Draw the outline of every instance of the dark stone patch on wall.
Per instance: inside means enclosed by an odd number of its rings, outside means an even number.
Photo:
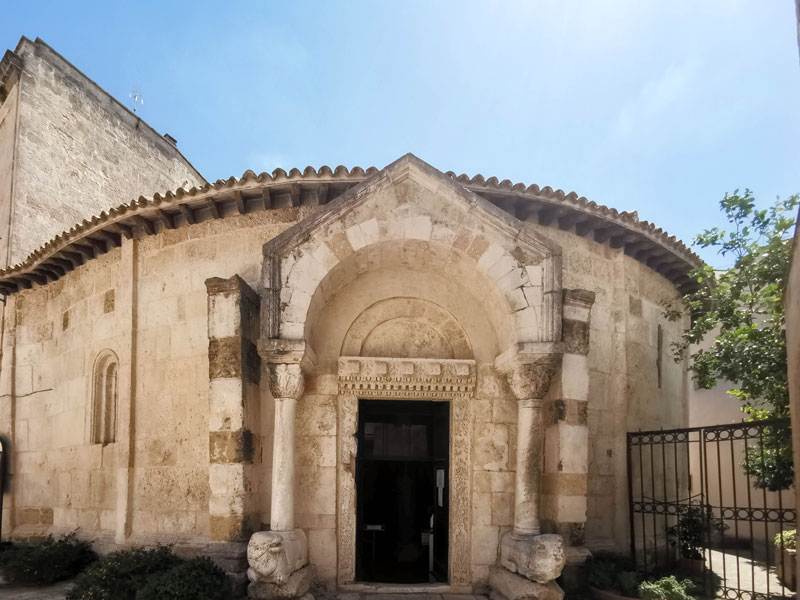
[[[116,290],[112,289],[105,292],[104,297],[104,313],[108,313],[114,311],[115,307],[115,291]]]
[[[212,379],[240,377],[242,374],[242,343],[240,337],[229,337],[209,340],[209,378]]]
[[[642,303],[641,299],[635,298],[633,296],[629,296],[629,311],[632,316],[638,317],[642,317]]]
[[[566,353],[584,355],[588,354],[589,350],[589,325],[587,322],[563,319],[562,334]]]
[[[236,431],[215,431],[209,432],[209,457],[211,463],[252,463],[254,452],[253,434],[247,429]]]

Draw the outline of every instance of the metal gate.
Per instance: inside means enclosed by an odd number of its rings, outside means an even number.
[[[628,481],[631,552],[640,570],[649,577],[671,574],[681,574],[694,580],[705,595],[738,600],[767,600],[773,598],[794,598],[794,554],[785,548],[786,537],[779,532],[796,528],[796,515],[791,466],[791,449],[774,441],[791,439],[790,423],[788,419],[681,429],[629,432],[627,438]],[[788,489],[771,491],[766,488],[788,485]]]

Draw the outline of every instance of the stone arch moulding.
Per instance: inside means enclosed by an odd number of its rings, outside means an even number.
[[[406,155],[362,183],[350,189],[322,210],[292,227],[265,244],[262,277],[262,331],[259,345],[266,362],[302,362],[310,366],[314,361],[314,350],[305,342],[309,308],[325,277],[339,265],[358,252],[368,252],[370,245],[395,240],[407,240],[444,248],[473,262],[476,270],[484,275],[485,284],[501,290],[513,334],[501,353],[503,362],[532,345],[559,343],[561,336],[561,252],[557,245],[526,230],[519,221],[412,155]],[[371,201],[379,204],[363,207]]]
[[[118,382],[119,360],[114,351],[109,349],[104,349],[98,353],[91,370],[90,401],[88,405],[87,418],[89,444],[108,444],[116,441],[117,408],[118,400]]]
[[[270,387],[276,402],[274,449],[273,453],[272,524],[278,507],[288,515],[269,535],[280,537],[297,557],[295,577],[303,573],[308,559],[304,532],[294,528],[293,507],[294,404],[302,398],[304,374],[316,375],[321,367],[309,340],[314,318],[336,292],[336,279],[356,278],[374,268],[391,268],[397,258],[375,260],[387,247],[408,249],[409,266],[423,268],[428,253],[438,256],[435,268],[456,265],[482,293],[497,296],[490,316],[504,333],[488,360],[509,377],[519,401],[519,427],[529,429],[524,448],[517,452],[517,494],[514,532],[526,537],[539,534],[538,513],[539,467],[533,457],[541,456],[543,441],[540,430],[542,400],[561,358],[562,289],[560,247],[526,229],[522,223],[414,156],[408,154],[265,244],[261,292],[261,328],[258,351],[270,373]],[[337,478],[337,583],[352,583],[355,573],[355,484],[353,464],[359,399],[448,400],[451,404],[451,468],[450,579],[453,584],[471,584],[471,433],[470,400],[474,395],[476,364],[472,347],[468,357],[391,357],[339,356],[336,371],[338,379]],[[287,395],[277,384],[286,372],[300,382],[294,393]]]

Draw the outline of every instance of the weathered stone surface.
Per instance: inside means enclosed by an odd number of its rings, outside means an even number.
[[[248,598],[255,600],[269,600],[306,598],[305,597],[313,581],[312,569],[310,565],[306,566],[294,572],[282,583],[264,582],[260,581],[254,582],[252,580],[248,587]]]
[[[562,600],[564,593],[555,581],[550,581],[546,583],[540,583],[533,581],[500,567],[494,566],[490,568],[489,584],[492,591],[490,597],[494,600]]]
[[[508,532],[502,537],[500,552],[500,564],[513,573],[518,573],[530,580],[540,583],[544,583],[555,580],[559,576],[566,562],[566,557],[564,541],[560,535],[552,534],[544,534],[527,537],[516,537],[513,532]]]
[[[213,431],[209,432],[209,457],[211,463],[229,463],[252,462],[254,449],[253,444],[253,435],[248,429],[234,431]]]
[[[0,243],[5,257],[5,245],[10,244],[9,264],[19,263],[32,251],[51,238],[87,218],[143,195],[152,195],[155,191],[203,185],[204,180],[172,144],[118,102],[113,99],[39,39],[35,41],[23,40],[16,50],[23,64],[23,75],[19,82],[19,133],[15,147],[14,205],[10,242],[4,238]],[[10,97],[18,98],[16,91]]]
[[[539,505],[544,525],[578,543],[588,504],[587,544],[610,545],[625,522],[625,427],[682,424],[680,366],[664,365],[664,388],[654,395],[652,326],[659,317],[657,300],[675,293],[674,286],[631,257],[561,229],[511,219],[507,212],[412,164],[343,198],[351,207],[333,216],[324,206],[307,207],[321,182],[294,174],[274,182],[247,180],[219,190],[219,218],[210,219],[211,205],[185,198],[161,201],[159,209],[170,212],[176,228],[165,230],[155,216],[154,236],[135,230],[135,238],[48,283],[8,297],[0,376],[0,434],[14,434],[14,484],[2,531],[81,529],[81,535],[151,542],[177,540],[202,546],[210,539],[240,539],[254,529],[289,527],[297,510],[297,525],[306,529],[315,581],[328,590],[352,582],[355,571],[355,437],[359,397],[450,401],[450,576],[455,590],[486,585],[516,499],[526,500],[519,513],[533,530]],[[521,380],[523,411],[495,359],[512,345],[560,344],[574,351],[556,372],[541,406],[555,405],[545,431],[531,435],[541,380]],[[91,364],[103,347],[120,354],[118,443],[86,445],[86,398],[91,397]],[[269,401],[267,380],[257,386],[258,362],[249,358],[257,338],[268,362],[296,362],[285,370],[310,369],[308,390],[291,377],[273,384],[273,391],[291,400]],[[569,325],[561,336],[562,319],[590,324],[589,354],[570,343]],[[292,250],[262,264],[262,244],[293,238]],[[589,321],[588,295],[560,294],[564,286],[585,286],[598,293]],[[243,281],[265,289],[265,323],[258,322],[257,299]],[[244,431],[253,432],[252,463],[241,463]],[[209,339],[235,338],[229,353],[209,351]],[[545,436],[545,493],[538,492],[536,476]],[[663,323],[665,340],[677,339],[681,324]],[[551,246],[561,246],[559,261],[541,259]],[[115,289],[115,310],[106,312],[105,291]],[[294,406],[298,413],[296,437],[287,435]],[[239,207],[259,210],[235,211],[231,195],[242,189]],[[629,294],[642,315],[632,318],[627,311]],[[238,568],[242,561],[235,557],[218,559],[228,568]],[[362,365],[339,376],[341,361]],[[300,222],[300,236],[279,234]],[[518,241],[527,236],[543,244],[533,248]],[[351,183],[337,174],[337,194]],[[235,356],[239,367],[225,366],[224,356]]]
[[[247,556],[249,565],[248,576],[251,582],[274,584],[281,586],[291,581],[291,577],[307,563],[307,540],[305,534],[302,530],[296,530],[289,532],[281,532],[263,531],[257,532],[252,535],[248,544]],[[304,591],[294,595],[302,595]]]

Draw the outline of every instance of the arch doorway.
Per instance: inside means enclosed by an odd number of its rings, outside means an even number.
[[[356,463],[356,580],[368,582],[409,583],[448,582],[449,525],[449,402],[429,402],[361,399],[359,403],[358,448]]]

